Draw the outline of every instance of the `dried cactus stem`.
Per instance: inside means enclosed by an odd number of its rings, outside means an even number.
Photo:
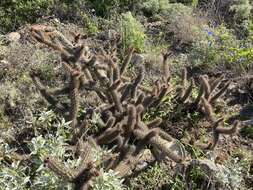
[[[171,151],[168,146],[168,142],[160,137],[161,136],[155,136],[151,138],[150,137],[149,144],[151,145],[163,152],[164,154],[174,161],[178,163],[180,163],[184,160],[182,158]],[[142,128],[141,130],[134,130],[134,135],[139,139],[144,139],[146,135],[145,130],[144,132]]]
[[[39,78],[32,74],[31,75],[32,80],[33,78],[34,83],[39,91],[40,91],[41,94],[49,104],[50,104],[57,110],[55,111],[62,112],[67,108],[65,106],[58,101],[55,97],[50,94],[50,90],[49,90],[40,82]]]
[[[211,87],[208,81],[208,76],[200,76],[202,86],[203,86],[205,94],[205,98],[208,100],[211,93]]]
[[[202,96],[201,101],[202,102],[204,109],[204,111],[210,121],[214,122],[215,121],[213,109],[210,103],[203,97]]]
[[[101,145],[104,144],[108,144],[114,141],[121,133],[121,129],[119,129],[116,125],[114,128],[110,128],[103,132],[103,134],[102,134],[96,138],[96,140],[97,144]]]
[[[230,82],[228,82],[222,87],[224,88],[222,88],[214,95],[210,98],[210,102],[213,103],[220,97],[224,95],[226,92],[226,91],[228,88],[230,84]]]
[[[132,58],[134,50],[134,48],[129,48],[127,55],[124,60],[122,64],[122,66],[120,70],[120,75],[122,76],[126,70],[126,69],[130,62]]]
[[[141,138],[140,140],[136,146],[136,150],[133,153],[133,157],[137,156],[141,151],[142,150],[148,145],[149,140],[159,134],[158,133],[156,130],[150,130],[145,136],[142,140]],[[142,131],[138,131],[135,133],[139,133]],[[135,129],[138,130],[140,129]]]
[[[135,80],[132,84],[131,95],[132,99],[135,99],[137,92],[139,84],[140,85],[144,78],[144,67],[140,67],[139,75],[137,76]]]
[[[51,170],[58,175],[58,176],[63,178],[70,182],[72,182],[73,181],[75,176],[74,176],[73,172],[72,172],[61,163],[57,161],[54,158],[50,157],[49,157],[44,160],[44,164]]]
[[[79,77],[77,76],[71,76],[70,87],[70,96],[71,104],[70,113],[70,117],[72,129],[75,129],[77,125],[77,120],[78,114],[80,103],[80,99],[79,88],[80,84]]]
[[[172,53],[167,53],[169,52],[163,54],[163,71],[164,83],[167,83],[169,80],[171,76],[170,70],[168,62],[168,59],[171,54]]]
[[[86,168],[81,172],[77,175],[73,181],[75,185],[75,190],[89,190],[90,188],[91,182],[93,178],[100,175],[99,171],[95,168],[95,165],[91,162],[87,164],[87,168]]]
[[[232,127],[229,128],[221,127],[220,128],[220,124],[223,120],[223,118],[218,119],[214,124],[213,127],[213,142],[211,148],[212,149],[214,149],[216,146],[219,140],[220,133],[221,134],[228,135],[232,134],[236,132],[238,127],[239,127],[240,123],[239,121],[235,121],[235,122]]]
[[[181,99],[179,100],[183,103],[185,103],[186,100],[187,102],[187,100],[190,96],[193,88],[194,86],[194,81],[195,80],[191,79],[190,85],[185,91]]]

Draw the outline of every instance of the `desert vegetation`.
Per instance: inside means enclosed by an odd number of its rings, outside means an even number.
[[[248,0],[154,0],[72,0],[32,0],[0,1],[0,167],[0,189],[7,190],[51,189],[86,190],[121,190],[155,189],[182,190],[236,190],[253,189],[253,92],[252,88],[253,34],[252,2]]]

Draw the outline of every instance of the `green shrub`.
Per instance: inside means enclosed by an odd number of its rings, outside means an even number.
[[[234,22],[231,25],[231,27],[235,29],[239,38],[243,38],[245,39],[251,35],[252,35],[253,28],[251,12],[252,12],[252,3],[248,0],[236,0],[232,2],[234,3],[229,6],[229,12],[232,13],[233,17],[233,19],[229,18]]]
[[[7,116],[6,118],[4,111],[2,111],[3,109],[2,105],[0,108],[1,112],[0,110],[0,129],[5,129],[10,127],[11,125],[10,121],[9,120]]]
[[[192,43],[201,39],[203,34],[202,35],[201,29],[202,25],[206,23],[205,19],[203,19],[193,14],[193,8],[179,3],[174,3],[176,4],[169,4],[168,8],[163,12],[162,13],[163,21],[164,19],[167,23],[163,25],[166,35],[166,39],[171,42],[176,46],[178,47],[178,46],[186,44],[188,46],[192,44]]]
[[[81,15],[83,12],[87,12],[87,0],[53,0],[54,3],[49,7],[50,11],[50,15],[54,15],[61,20],[65,21],[69,21],[77,23],[82,23],[82,15]]]
[[[249,126],[245,127],[240,131],[243,136],[253,139],[253,126]]]
[[[114,10],[119,6],[119,2],[121,1],[117,0],[102,0],[104,1],[98,0],[88,0],[92,8],[96,10],[97,15],[102,16],[107,16]]]
[[[170,182],[169,186],[170,188],[168,189],[175,190],[181,190],[185,189],[185,184],[181,176],[177,176],[172,180],[170,180]]]
[[[0,2],[0,33],[5,33],[16,29],[22,25],[29,23],[34,23],[39,19],[48,16],[55,16],[61,20],[67,21],[71,21],[77,23],[83,23],[82,17],[82,13],[87,12],[87,0],[34,0],[30,1],[26,0],[11,0],[9,1]]]
[[[167,9],[169,5],[169,1],[167,0],[150,0],[143,2],[141,5],[142,10],[148,15],[152,16],[161,12],[162,11],[166,10]]]
[[[94,184],[92,185],[92,189],[95,190],[122,190],[124,189],[122,184],[123,180],[120,179],[113,170],[109,170],[108,172],[103,171],[103,169],[100,170],[101,175],[95,178],[94,180]]]
[[[123,47],[124,51],[125,50],[129,47],[134,47],[137,51],[142,52],[144,51],[146,36],[144,32],[144,29],[141,23],[136,20],[132,15],[131,12],[127,12],[127,13],[121,15],[120,27],[122,39]]]
[[[62,120],[60,120],[54,124],[50,122],[54,114],[50,111],[46,112],[42,112],[38,118],[34,118],[34,128],[38,129],[37,126],[39,124],[41,128],[47,129],[53,126],[58,128],[55,134],[48,134],[44,136],[40,135],[36,137],[32,138],[28,145],[30,152],[30,160],[32,164],[28,166],[27,163],[19,161],[14,161],[10,164],[3,159],[0,160],[1,167],[0,170],[0,184],[3,189],[15,189],[19,190],[32,189],[39,189],[43,190],[50,189],[67,189],[68,183],[62,180],[57,177],[50,171],[44,166],[44,160],[48,155],[55,156],[60,159],[66,160],[65,164],[70,167],[74,167],[76,163],[71,159],[70,160],[71,155],[67,151],[65,147],[65,143],[68,138],[69,127],[69,123]],[[1,152],[3,152],[5,156],[11,158],[11,153],[16,150],[10,148],[5,142],[0,140],[0,148]]]
[[[113,14],[111,13],[119,12],[117,13],[122,13],[122,11],[132,11],[145,1],[146,0],[87,0],[90,7],[95,10],[95,11],[98,16],[107,17],[111,16]]]
[[[198,5],[198,0],[176,0],[176,2],[181,3],[188,5],[191,5],[195,7]]]
[[[75,156],[74,152],[70,152],[66,147],[67,142],[70,138],[70,133],[71,129],[69,125],[72,122],[67,122],[63,119],[59,117],[52,111],[42,111],[36,118],[34,115],[32,122],[36,137],[35,135],[27,144],[30,152],[29,165],[24,161],[18,161],[14,160],[10,164],[6,158],[12,159],[12,153],[16,151],[10,147],[5,141],[0,138],[0,186],[4,189],[22,190],[31,189],[35,189],[46,190],[50,189],[61,190],[73,189],[72,184],[58,177],[43,164],[46,157],[51,156],[62,161],[67,168],[76,168],[80,163],[81,159]],[[102,175],[94,179],[92,185],[93,189],[110,190],[118,190],[123,189],[122,180],[112,171],[104,172],[102,168],[101,171]],[[99,150],[93,149],[93,156],[92,158],[94,162],[101,162],[101,159],[111,152],[108,150]],[[42,135],[41,133],[46,130],[46,134]]]
[[[16,29],[18,27],[28,22],[35,22],[37,18],[43,15],[46,15],[49,10],[48,11],[49,6],[53,4],[53,0],[35,0],[31,1],[23,0],[12,0],[10,1],[4,1],[0,3],[0,23],[1,23],[0,27],[0,31],[1,33]]]
[[[150,166],[147,170],[131,180],[131,189],[145,189],[149,190],[158,189],[164,189],[161,187],[167,184],[170,183],[171,177],[172,179],[171,173],[166,167],[161,164],[156,163],[154,166]]]
[[[242,71],[246,71],[249,67],[253,60],[253,47],[251,41],[240,40],[233,34],[233,30],[228,30],[225,26],[221,25],[217,27],[212,29],[211,28],[207,28],[203,30],[206,34],[206,37],[193,43],[192,51],[190,52],[189,57],[191,64],[196,65],[204,65],[212,67],[214,66],[221,65],[225,66],[231,69],[239,69]]]
[[[83,25],[84,23],[84,28],[85,28],[88,34],[95,34],[99,32],[98,25],[98,24],[91,19],[91,17],[83,12],[81,14]]]
[[[226,57],[225,59],[224,54],[229,54],[231,47],[237,47],[238,43],[235,36],[225,27],[224,26],[220,26],[216,28],[204,28],[202,32],[206,34],[205,35],[203,39],[195,41],[193,45],[192,49],[190,53],[190,61],[193,65],[197,65],[202,64],[209,66],[212,66],[224,63],[226,62]]]
[[[243,177],[244,175],[245,170],[244,165],[245,160],[243,159],[241,160],[237,157],[231,157],[224,163],[222,171],[221,169],[216,173],[216,177],[222,186],[223,184],[224,189],[247,189],[245,186],[245,182]]]
[[[170,3],[167,8],[166,11],[167,12],[162,13],[169,16],[170,15],[175,15],[188,14],[188,15],[193,13],[193,9],[192,8],[181,3]]]
[[[236,20],[240,21],[243,20],[247,19],[249,18],[251,14],[252,6],[249,0],[235,0],[233,4],[229,7],[230,11],[234,12],[235,21]]]
[[[189,174],[190,179],[194,190],[195,189],[201,188],[201,186],[203,182],[205,179],[206,174],[205,173],[202,169],[201,167],[197,166],[193,166],[190,171]]]
[[[231,48],[229,50],[229,54],[225,54],[225,58],[227,59],[228,63],[232,64],[234,63],[239,65],[243,71],[246,71],[249,67],[253,60],[253,49],[252,45],[251,47],[241,46],[243,47]]]

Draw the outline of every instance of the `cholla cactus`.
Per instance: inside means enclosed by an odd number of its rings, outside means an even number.
[[[117,56],[116,45],[111,43],[107,49],[103,48],[96,52],[91,52],[84,45],[74,44],[63,36],[60,32],[45,26],[34,26],[31,28],[32,36],[38,41],[43,43],[57,51],[61,54],[62,64],[69,78],[68,85],[55,89],[49,89],[42,84],[36,73],[31,73],[34,82],[41,94],[54,109],[55,111],[64,116],[70,121],[70,130],[71,138],[67,146],[75,150],[75,155],[81,158],[80,162],[76,168],[70,168],[66,166],[64,161],[51,156],[45,158],[45,165],[58,176],[73,184],[76,190],[82,190],[89,189],[96,179],[103,179],[107,176],[113,176],[111,170],[117,173],[118,176],[124,179],[132,175],[136,172],[136,167],[140,162],[146,161],[147,165],[155,160],[171,160],[178,163],[183,163],[185,159],[185,150],[182,148],[178,148],[177,140],[158,127],[164,122],[160,117],[146,123],[142,119],[146,110],[159,106],[165,97],[169,95],[171,91],[176,91],[174,99],[176,105],[182,106],[185,113],[194,110],[205,114],[213,126],[214,132],[213,142],[204,148],[214,148],[218,142],[220,134],[231,134],[236,131],[237,125],[229,129],[225,129],[219,126],[220,121],[215,118],[212,110],[212,106],[218,98],[222,96],[228,87],[229,83],[218,89],[221,80],[209,81],[208,76],[200,76],[201,86],[198,94],[195,98],[191,96],[195,83],[194,79],[188,79],[187,70],[183,70],[181,87],[176,90],[172,89],[170,82],[171,77],[167,60],[170,53],[163,53],[163,75],[155,84],[152,89],[141,85],[144,78],[145,71],[143,67],[139,67],[139,71],[133,79],[126,76],[126,69],[131,59],[134,50],[130,48],[128,53],[122,63],[119,63]],[[79,118],[78,113],[82,106],[81,100],[83,95],[83,91],[92,91],[99,100],[100,106],[94,105],[87,113],[82,120]],[[94,113],[101,115],[97,121],[102,126],[97,134],[87,136],[86,130]],[[94,154],[93,149],[101,150],[102,146],[114,147],[110,155],[102,157],[101,161],[94,160],[92,154]],[[147,159],[144,153],[147,146],[151,147],[152,159]],[[70,101],[70,103],[63,102],[59,96],[64,96],[65,94]],[[103,187],[106,183],[101,186],[97,186],[97,188]],[[105,170],[100,170],[101,166]],[[182,150],[179,154],[178,149]],[[92,117],[88,117],[89,113]]]
[[[56,112],[61,113],[68,112],[68,118],[71,122],[72,143],[79,142],[76,146],[78,150],[77,154],[81,156],[83,160],[78,169],[71,170],[63,166],[65,165],[52,157],[50,157],[45,160],[47,166],[58,175],[75,184],[75,188],[80,189],[86,189],[93,180],[99,173],[100,163],[108,171],[112,169],[117,172],[119,176],[124,177],[130,175],[138,164],[143,158],[143,152],[147,144],[151,145],[158,150],[159,154],[163,154],[176,162],[182,162],[184,158],[176,154],[171,147],[175,142],[173,138],[157,127],[163,122],[158,118],[146,124],[141,119],[144,111],[151,107],[156,107],[169,92],[169,85],[170,73],[166,62],[168,55],[164,53],[164,76],[156,84],[152,90],[141,85],[144,75],[144,70],[141,66],[138,74],[133,80],[125,76],[125,71],[131,59],[134,49],[130,49],[121,66],[115,60],[115,48],[112,48],[112,53],[106,50],[102,50],[96,54],[87,53],[83,45],[79,45],[75,46],[60,33],[50,28],[42,26],[32,26],[32,35],[39,41],[60,52],[63,60],[62,65],[69,76],[69,85],[65,86],[61,89],[51,90],[44,86],[40,81],[36,73],[32,73],[31,76],[39,90],[48,103],[52,105]],[[101,120],[98,121],[104,131],[94,137],[90,137],[84,141],[83,136],[88,123],[87,118],[80,122],[78,115],[81,106],[80,101],[83,90],[87,90],[94,91],[103,104],[92,111],[101,115]],[[102,145],[116,144],[111,156],[103,159],[101,163],[94,162],[91,158],[91,150],[85,153],[84,150],[90,150],[92,144],[99,149]],[[70,106],[60,102],[57,96],[61,94],[69,94]],[[137,139],[136,144],[130,144],[132,138]]]

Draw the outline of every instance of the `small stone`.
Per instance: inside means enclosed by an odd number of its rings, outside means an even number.
[[[253,116],[253,105],[251,104],[244,106],[240,111],[239,116],[240,114],[240,117],[247,119],[251,119]]]
[[[219,164],[214,163],[212,160],[206,159],[202,159],[204,160],[192,160],[190,164],[192,166],[200,166],[203,171],[207,174],[215,174],[215,173],[224,169],[224,166],[223,166]]]
[[[53,20],[54,23],[59,24],[60,24],[60,23],[59,19],[55,18]]]
[[[10,63],[8,61],[4,60],[0,60],[0,69],[7,70],[10,65]]]
[[[130,62],[131,65],[138,65],[142,63],[143,63],[144,59],[145,59],[143,55],[141,54],[139,54],[135,53],[135,55],[134,53]]]
[[[9,41],[14,42],[20,41],[18,40],[22,37],[21,36],[18,32],[12,32],[7,35],[7,36],[9,40]]]

